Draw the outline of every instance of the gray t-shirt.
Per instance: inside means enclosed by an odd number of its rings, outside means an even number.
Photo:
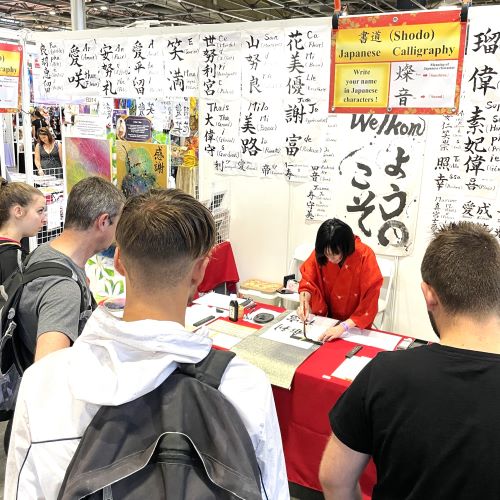
[[[83,329],[88,318],[91,314],[91,297],[84,269],[80,268],[67,256],[51,247],[49,243],[44,243],[34,250],[29,260],[28,267],[34,263],[49,261],[60,263],[68,267],[73,271],[85,292],[85,310],[81,315],[81,299],[82,295],[80,287],[74,279],[59,276],[39,278],[27,284],[23,291],[18,310],[19,329],[21,338],[28,351],[34,356],[38,337],[46,332],[53,331],[61,332],[74,342]]]

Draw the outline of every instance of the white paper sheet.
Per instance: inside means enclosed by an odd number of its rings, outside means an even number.
[[[211,292],[200,297],[193,301],[194,304],[198,304],[208,306],[229,310],[229,302],[233,299],[229,296],[225,295],[214,292]],[[244,298],[237,298],[238,303],[243,303],[246,299]]]
[[[368,357],[358,356],[353,356],[353,357],[345,359],[331,375],[337,378],[346,380],[353,381],[360,372],[372,359]]]
[[[357,328],[351,328],[349,331],[342,334],[340,338],[344,340],[358,344],[370,346],[389,351],[393,351],[394,349],[401,339],[400,336],[388,334],[382,332],[366,330],[361,330]]]
[[[303,323],[298,316],[294,312],[290,312],[287,316],[264,332],[260,337],[291,345],[305,349],[309,349],[313,344],[304,339],[303,332]],[[312,316],[306,326],[307,339],[315,340],[331,326],[337,322],[334,319],[310,315]]]
[[[234,336],[223,333],[217,333],[212,337],[213,343],[215,346],[223,348],[230,349],[240,342],[243,339]]]
[[[54,202],[47,205],[47,230],[55,229],[60,227],[60,226],[63,221],[62,217],[61,204],[60,202]]]

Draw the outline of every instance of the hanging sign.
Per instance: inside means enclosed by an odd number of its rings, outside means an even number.
[[[22,45],[17,45],[4,43],[0,43],[0,113],[17,112],[20,106],[21,80]]]
[[[465,40],[466,23],[460,21],[461,9],[415,13],[340,17],[338,30],[332,30],[332,56],[329,112],[362,113],[452,114],[458,111]]]

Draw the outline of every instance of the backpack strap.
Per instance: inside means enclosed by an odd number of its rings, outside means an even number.
[[[180,364],[178,370],[184,374],[195,378],[201,382],[205,383],[218,390],[222,377],[228,365],[235,356],[234,352],[218,350],[212,348],[206,357],[197,364]]]
[[[24,262],[25,268],[23,275],[23,285],[24,285],[38,278],[56,276],[70,278],[76,282],[81,292],[80,314],[87,310],[86,303],[86,296],[84,287],[76,274],[72,269],[65,265],[57,262],[49,261],[38,262],[27,267],[31,253]],[[91,310],[94,311],[97,305],[91,293]]]
[[[1,241],[0,244],[0,254],[8,250],[13,247],[16,248],[20,249],[21,247],[21,245],[13,241]]]

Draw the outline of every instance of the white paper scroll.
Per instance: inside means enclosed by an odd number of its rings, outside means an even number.
[[[239,125],[240,105],[239,101],[220,101],[216,100],[200,99],[200,118],[199,122],[200,138],[200,155],[205,155],[211,162],[214,166],[216,173],[234,175],[238,174],[238,163],[240,159]]]
[[[59,97],[65,93],[65,64],[64,57],[65,45],[63,40],[39,43],[42,85],[42,91],[45,97]]]
[[[284,31],[280,29],[260,29],[244,31],[241,40],[241,61],[242,73],[241,77],[242,87],[242,95],[251,101],[260,100],[269,101],[272,95],[273,100],[282,97],[286,82],[285,73]]]
[[[97,42],[97,51],[98,57],[100,86],[99,95],[102,97],[121,97],[123,98],[132,96],[132,87],[137,94],[137,88],[142,84],[136,76],[134,81],[131,81],[130,74],[129,43],[134,43],[130,38],[118,38],[116,39],[99,39]]]
[[[281,163],[282,148],[284,133],[281,123],[281,105],[272,99],[266,100],[254,100],[242,99],[239,126],[239,137],[241,158],[251,165],[245,168],[244,175],[266,176],[266,172],[270,175],[270,165]]]
[[[64,92],[72,96],[93,96],[97,95],[99,88],[99,65],[96,40],[67,40],[64,44]]]
[[[312,182],[307,185],[306,196],[306,208],[305,219],[308,220],[324,221],[331,217],[332,209],[331,210],[333,196],[331,186],[324,184],[316,183]]]
[[[434,166],[433,187],[435,195],[433,200],[431,228],[435,230],[444,224],[459,220],[471,221],[481,224],[496,236],[500,237],[500,57],[500,33],[494,16],[500,15],[500,8],[496,6],[471,9],[467,51],[464,61],[464,72],[462,84],[461,109],[458,115],[441,117],[439,149]]]
[[[335,184],[335,213],[348,222],[355,233],[377,253],[388,255],[408,255],[412,251],[416,224],[422,171],[424,167],[424,155],[427,126],[426,119],[420,116],[400,115],[378,115],[359,114],[345,115],[339,125],[350,140],[337,142],[336,161],[339,169]]]
[[[180,34],[168,36],[164,39],[163,48],[163,58],[165,66],[166,90],[165,95],[175,97],[184,97],[197,96],[199,92],[198,70],[199,60],[199,34]]]
[[[239,98],[241,94],[241,71],[240,58],[241,32],[225,32],[223,33],[207,33],[200,36],[199,72],[200,80],[200,97],[204,98],[233,99]]]

